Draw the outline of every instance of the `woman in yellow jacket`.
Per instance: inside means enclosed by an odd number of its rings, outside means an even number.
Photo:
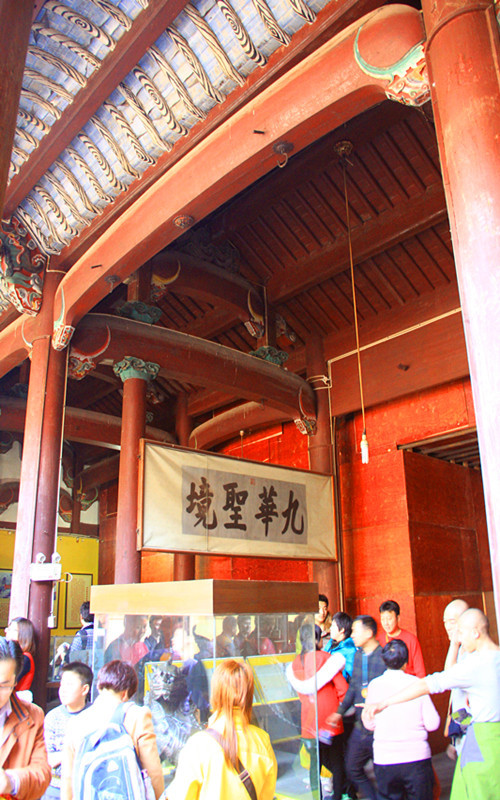
[[[175,778],[166,791],[167,800],[245,800],[251,797],[257,800],[273,800],[277,775],[277,763],[268,734],[259,728],[250,724],[252,709],[254,681],[252,672],[248,664],[226,659],[217,666],[212,678],[211,697],[212,714],[207,730],[195,734],[190,738],[181,752]]]

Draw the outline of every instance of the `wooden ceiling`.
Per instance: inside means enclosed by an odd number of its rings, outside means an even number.
[[[284,158],[278,155],[276,168],[181,236],[170,248],[234,270],[255,286],[265,300],[269,318],[283,320],[276,345],[289,354],[288,368],[304,373],[306,341],[315,333],[324,339],[353,332],[353,307],[344,188],[345,169],[351,229],[358,316],[361,328],[396,313],[403,320],[415,305],[456,287],[456,275],[430,103],[418,110],[386,101],[327,135],[298,154],[291,153],[286,167],[277,166]],[[175,287],[156,303],[162,312],[158,325],[203,337],[245,352],[255,350],[259,343],[227,307],[175,292]],[[173,432],[175,400],[180,391],[187,392],[195,425],[230,401],[227,397],[159,377],[148,400],[149,421],[155,426]],[[120,417],[123,387],[110,368],[102,365],[82,381],[68,381],[67,405]],[[141,267],[128,283],[119,285],[94,310],[116,314],[136,283],[141,300],[151,303],[147,264]],[[2,394],[8,393],[16,382],[25,382],[26,368],[20,367],[0,381]],[[13,177],[8,199],[13,209],[21,194],[22,171]],[[102,455],[94,446],[78,445],[82,461],[91,463]],[[37,170],[42,170],[53,145],[49,132],[46,144],[41,144]],[[343,162],[334,147],[342,139],[353,143],[352,154]],[[309,27],[296,33],[306,53],[314,38]],[[82,237],[92,241],[92,228],[106,223],[101,207],[101,221],[95,219]],[[279,59],[270,53],[269,74],[279,73]],[[128,0],[139,20],[139,0]],[[377,4],[358,4],[360,14]],[[334,14],[327,4],[330,29],[334,24]],[[316,15],[324,3],[309,3]],[[173,3],[171,10],[178,14],[184,3]],[[323,21],[318,43],[329,28]],[[83,244],[67,244],[76,254]],[[130,65],[122,52],[122,71]],[[104,91],[102,87],[93,93],[96,98]],[[268,330],[270,340],[274,341],[274,330]],[[116,208],[125,201],[119,197]]]
[[[285,168],[277,168],[176,241],[170,248],[221,264],[225,260],[260,291],[265,291],[268,308],[283,317],[289,333],[279,339],[279,346],[288,353],[292,365],[302,364],[305,342],[313,332],[325,337],[353,329],[353,312],[342,163],[335,150],[335,143],[346,138],[354,145],[346,169],[359,325],[395,310],[401,310],[439,290],[457,284],[432,118],[427,113],[385,102],[291,158]],[[256,349],[257,341],[226,309],[176,293],[174,288],[156,303],[162,312],[159,325],[210,339],[245,352]],[[102,365],[90,380],[92,389],[83,401],[81,387],[70,381],[68,401],[103,413],[120,414],[122,388]],[[172,421],[172,401],[182,389],[193,395],[194,388],[161,379],[157,383],[161,401],[150,408],[156,426]],[[116,313],[126,298],[126,286],[121,285],[95,310]],[[224,401],[211,393],[200,419]]]

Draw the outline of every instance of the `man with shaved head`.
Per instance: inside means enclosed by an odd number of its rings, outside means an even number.
[[[449,668],[416,681],[411,686],[382,702],[365,707],[364,712],[368,720],[388,706],[411,700],[423,695],[438,693],[457,688],[466,691],[470,723],[467,727],[464,744],[455,769],[450,800],[497,800],[500,796],[500,684],[500,647],[490,638],[488,619],[480,609],[468,609],[459,617],[457,625],[457,636],[466,656]]]
[[[450,643],[444,667],[448,669],[462,659],[465,655],[465,651],[461,648],[457,635],[459,617],[470,608],[468,604],[464,599],[454,599],[445,608],[443,614],[443,621]],[[450,699],[450,704],[447,721],[445,728],[445,735],[450,736],[451,742],[446,752],[451,759],[455,760],[460,752],[464,739],[464,731],[457,719],[463,712],[467,704],[467,695],[460,689],[452,689]]]
[[[453,599],[446,607],[443,613],[443,622],[450,641],[450,647],[445,666],[445,668],[455,663],[459,647],[459,643],[456,636],[458,620],[463,613],[469,609],[468,603],[462,599]],[[450,652],[454,650],[455,652],[455,656],[453,661],[448,665],[448,660],[450,657]]]

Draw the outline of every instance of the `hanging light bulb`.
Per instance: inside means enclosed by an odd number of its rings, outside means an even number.
[[[363,464],[367,464],[369,461],[369,447],[367,438],[365,429],[362,434],[360,446],[361,452],[361,459]]]

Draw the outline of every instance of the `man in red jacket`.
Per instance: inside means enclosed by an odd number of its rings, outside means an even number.
[[[420,678],[425,677],[426,674],[421,647],[416,636],[411,632],[400,627],[399,621],[400,613],[400,606],[395,600],[387,600],[381,604],[379,608],[381,625],[383,629],[378,635],[377,638],[382,647],[393,639],[398,639],[404,641],[408,649],[409,654],[408,663],[404,671],[409,674],[414,675]]]

